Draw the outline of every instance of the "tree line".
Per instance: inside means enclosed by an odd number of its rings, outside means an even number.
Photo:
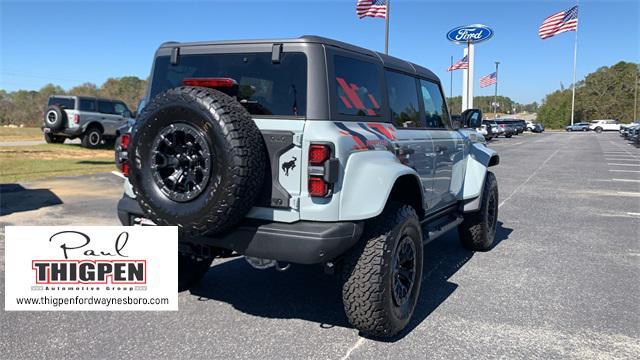
[[[510,98],[505,96],[497,96],[496,101],[498,104],[497,112],[500,114],[509,114],[523,112],[535,113],[539,106],[537,102],[533,102],[529,104],[521,104],[514,101]],[[474,96],[474,108],[478,108],[485,114],[491,114],[491,116],[488,115],[484,117],[491,117],[494,111],[493,106],[494,100],[494,96]],[[462,106],[462,96],[457,96],[452,98],[448,97],[447,102],[450,110],[452,114],[459,114]]]
[[[66,91],[58,85],[48,84],[37,91],[33,90],[19,90],[11,92],[0,90],[0,125],[6,125],[11,124],[29,126],[40,126],[42,122],[42,115],[50,95],[71,95],[101,97],[111,99],[118,99],[124,101],[131,110],[135,110],[146,89],[147,81],[134,76],[127,76],[119,78],[109,78],[100,86],[89,82],[78,85]]]
[[[576,83],[575,114],[574,122],[578,122],[602,119],[617,119],[624,123],[628,123],[638,119],[638,114],[634,114],[635,93],[640,69],[639,64],[621,61],[610,67],[604,66],[589,74],[583,80]],[[561,128],[570,123],[571,115],[572,89],[561,86],[561,88],[547,95],[538,111],[537,119],[549,128]]]

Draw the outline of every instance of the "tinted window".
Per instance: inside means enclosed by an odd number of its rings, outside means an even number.
[[[95,100],[89,99],[80,99],[80,110],[83,111],[88,111],[95,112],[96,110],[96,104]]]
[[[124,112],[128,110],[125,104],[121,103],[114,103],[114,107],[115,113],[119,115],[123,115]]]
[[[100,113],[113,114],[115,113],[114,109],[114,105],[112,102],[108,101],[102,101],[98,100],[98,110]]]
[[[420,80],[424,108],[426,121],[426,126],[429,128],[445,128],[449,127],[449,117],[444,99],[439,87],[436,83],[424,80]]]
[[[71,98],[54,97],[50,97],[48,103],[49,106],[54,105],[60,106],[61,108],[70,109],[75,109],[75,99]]]
[[[339,113],[347,115],[374,116],[380,115],[381,109],[380,101],[381,97],[381,89],[379,81],[380,77],[378,68],[375,64],[341,56],[334,56],[334,74],[337,98],[335,101]]]
[[[301,53],[282,53],[281,63],[272,63],[271,52],[267,53],[180,55],[178,65],[170,65],[169,56],[157,57],[155,65],[150,96],[153,97],[159,93],[168,89],[180,86],[183,79],[188,78],[221,77],[232,78],[239,84],[238,97],[250,113],[256,115],[274,115],[297,116],[306,115],[307,64],[305,55]]]
[[[392,121],[396,127],[402,128],[421,127],[420,121],[418,92],[415,78],[391,71],[386,71],[385,73],[388,93],[389,105]]]

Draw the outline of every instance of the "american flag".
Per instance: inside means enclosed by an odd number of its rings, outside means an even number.
[[[545,19],[539,29],[539,35],[542,39],[546,39],[563,32],[570,31],[577,31],[578,15],[578,6],[574,6],[568,10],[559,12],[550,16]]]
[[[460,69],[468,69],[468,56],[465,56],[457,62],[451,65],[447,70],[448,71],[452,71]]]
[[[386,18],[387,14],[387,5],[386,0],[357,0],[356,9],[356,13],[359,18],[368,17],[366,16],[373,17],[382,18]]]
[[[497,76],[496,72],[493,72],[493,73],[481,77],[480,80],[480,87],[483,88],[491,85],[496,83],[497,81]]]

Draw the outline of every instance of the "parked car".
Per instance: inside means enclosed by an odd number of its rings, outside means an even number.
[[[595,131],[595,132],[600,133],[603,131],[619,131],[620,129],[620,124],[618,120],[593,120],[595,121],[591,121],[589,125],[589,129]]]
[[[52,95],[48,100],[44,115],[42,130],[46,143],[63,143],[66,138],[81,138],[81,145],[88,148],[94,148],[100,145],[104,139],[115,138],[117,129],[132,119],[133,115],[123,101],[80,96]]]
[[[498,137],[500,134],[499,126],[493,121],[489,120],[483,120],[482,123],[488,130],[487,130],[491,137],[486,140],[490,140],[495,137]]]
[[[578,123],[576,123],[572,125],[569,125],[565,127],[565,130],[569,132],[574,131],[589,131],[590,129],[590,123],[582,122]]]
[[[640,134],[640,123],[635,123],[628,126],[627,126],[626,130],[625,139],[629,140],[632,144],[633,144],[637,143],[638,137],[639,132]]]
[[[349,44],[315,36],[306,36],[296,39],[225,42],[165,43],[156,52],[146,98],[150,99],[130,132],[122,135],[121,152],[135,155],[135,160],[121,159],[128,171],[125,192],[118,205],[118,215],[123,225],[133,225],[141,218],[159,225],[178,225],[181,229],[179,260],[179,289],[186,290],[206,274],[214,257],[240,253],[256,268],[276,267],[285,271],[287,263],[318,264],[339,275],[347,320],[366,335],[394,336],[410,322],[422,284],[423,244],[457,227],[464,246],[474,250],[490,250],[496,234],[498,191],[497,179],[488,168],[500,163],[497,153],[483,144],[474,130],[481,125],[482,113],[474,108],[464,112],[456,123],[451,122],[440,81],[434,73],[419,65]]]
[[[544,130],[544,128],[542,124],[540,123],[534,123],[531,129],[532,132],[535,133],[542,133]]]
[[[620,136],[621,136],[626,139],[628,138],[630,130],[635,127],[635,126],[640,125],[640,121],[636,121],[636,122],[629,124],[621,124],[619,132],[620,132]]]
[[[517,130],[513,123],[510,122],[506,120],[500,120],[500,119],[495,121],[499,126],[503,132],[505,137],[510,139],[513,135],[517,134]]]

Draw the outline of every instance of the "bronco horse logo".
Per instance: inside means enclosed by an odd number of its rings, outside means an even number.
[[[286,177],[287,176],[289,175],[289,171],[294,169],[296,167],[295,163],[297,159],[296,157],[292,157],[292,160],[284,163],[282,165],[282,169],[285,173]]]

